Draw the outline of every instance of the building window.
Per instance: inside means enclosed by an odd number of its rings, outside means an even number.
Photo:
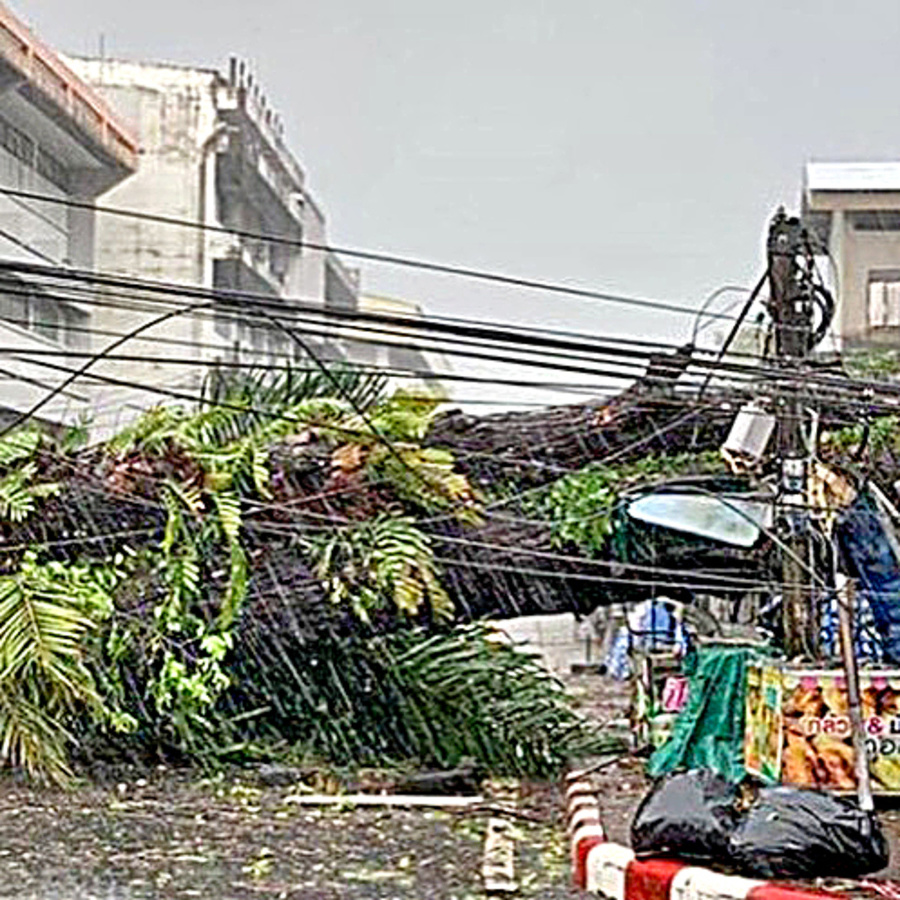
[[[68,173],[64,165],[45,149],[39,146],[29,137],[0,116],[0,145],[19,161],[35,171],[45,179],[68,193],[70,187]]]
[[[27,329],[30,325],[28,299],[26,295],[17,293],[10,293],[3,291],[0,295],[0,318],[6,321]]]
[[[61,335],[60,320],[60,305],[58,301],[35,296],[32,300],[33,308],[33,330],[43,338],[56,342],[60,342]]]
[[[871,273],[868,285],[868,323],[870,328],[900,327],[900,271],[892,272]]]
[[[0,319],[15,325],[43,338],[73,350],[89,349],[88,314],[63,301],[43,296],[23,285],[0,290]]]
[[[36,164],[36,146],[33,140],[4,119],[0,119],[0,144],[19,160],[33,166]]]
[[[900,231],[900,210],[868,210],[850,213],[850,220],[854,229],[858,231]]]
[[[71,350],[80,351],[86,351],[90,349],[89,314],[77,309],[69,304],[61,303],[60,308],[63,321],[62,343]]]

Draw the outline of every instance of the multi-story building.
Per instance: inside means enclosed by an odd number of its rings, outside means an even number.
[[[863,162],[859,163],[809,163],[806,168],[803,195],[803,217],[830,258],[837,303],[834,328],[841,349],[892,347],[900,349],[900,162]]]
[[[446,355],[440,348],[440,340],[428,340],[426,329],[417,325],[427,326],[427,318],[420,304],[398,298],[363,294],[358,298],[358,309],[362,312],[386,317],[383,323],[367,321],[366,325],[377,325],[377,330],[348,327],[342,329],[342,343],[353,362],[374,367],[389,373],[393,386],[426,393],[436,398],[450,400],[451,394],[449,384],[440,377],[450,375],[452,367]],[[402,320],[410,320],[415,324],[408,326]]]
[[[104,197],[106,205],[200,225],[193,229],[153,220],[108,214],[99,216],[96,229],[98,265],[103,271],[178,285],[198,286],[263,298],[269,310],[288,318],[302,312],[303,304],[353,310],[358,298],[358,276],[325,248],[326,240],[325,216],[306,188],[306,174],[285,143],[283,125],[246,65],[232,58],[227,72],[168,64],[98,59],[72,59],[69,64],[111,104],[138,135],[142,149],[139,171]],[[148,361],[127,366],[129,380],[195,387],[207,363],[224,359],[266,363],[299,357],[303,349],[263,317],[254,314],[250,303],[246,315],[235,315],[233,307],[197,311],[146,332],[154,340],[135,344]],[[129,308],[107,308],[103,313],[107,326],[120,329],[150,316],[153,303],[136,302]],[[327,329],[321,323],[311,327],[306,342],[314,351],[332,357],[341,353],[327,338]]]
[[[102,193],[128,177],[137,167],[138,146],[135,138],[99,95],[72,71],[54,51],[39,41],[7,8],[0,4],[0,191],[0,242],[0,262],[29,263],[45,266],[90,269],[94,262],[94,201]],[[7,270],[0,272],[0,344],[6,351],[0,363],[0,418],[27,410],[66,376],[65,366],[73,367],[92,346],[96,307],[87,295],[43,287],[47,281],[36,273],[29,276]],[[60,423],[86,410],[91,398],[84,385],[75,384],[40,412],[45,421]]]

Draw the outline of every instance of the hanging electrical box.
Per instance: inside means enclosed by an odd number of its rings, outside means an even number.
[[[722,447],[722,453],[728,458],[755,465],[762,459],[774,431],[776,420],[775,416],[756,402],[750,402],[741,407],[732,425],[729,435]]]

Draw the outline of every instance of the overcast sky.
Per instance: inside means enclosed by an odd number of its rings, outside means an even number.
[[[427,0],[158,0],[133,4],[114,0],[18,0],[12,7],[47,43],[72,53],[96,53],[102,34],[108,56],[165,60],[224,68],[231,53],[251,60],[326,211],[333,243],[399,253],[691,305],[723,283],[749,283],[758,275],[766,220],[779,202],[797,209],[805,160],[899,157],[900,2],[677,0],[465,0],[444,4]],[[686,337],[690,317],[667,318],[625,308],[484,288],[368,267],[367,286],[420,299],[432,311],[571,326],[580,330]]]

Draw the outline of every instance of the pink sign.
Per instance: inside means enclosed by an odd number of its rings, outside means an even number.
[[[683,676],[668,676],[665,681],[662,694],[662,708],[664,712],[679,712],[686,704],[688,697],[688,679]]]

